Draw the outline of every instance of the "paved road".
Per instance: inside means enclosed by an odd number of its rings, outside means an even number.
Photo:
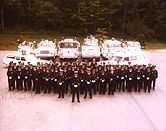
[[[0,52],[0,114],[0,131],[66,131],[166,131],[166,81],[165,77],[166,71],[166,51],[148,51],[148,55],[152,62],[153,63],[158,65],[157,67],[159,71],[159,78],[157,82],[157,90],[151,94],[137,93],[118,93],[114,96],[96,96],[91,100],[88,99],[86,100],[81,99],[81,103],[71,103],[71,96],[66,96],[64,100],[59,100],[56,95],[52,94],[48,95],[40,94],[42,95],[36,95],[32,93],[16,92],[8,92],[7,88],[7,84],[6,69],[2,68],[2,59],[4,55],[9,52]]]

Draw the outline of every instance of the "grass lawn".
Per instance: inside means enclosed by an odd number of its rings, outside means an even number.
[[[55,34],[51,33],[26,33],[16,34],[10,33],[12,34],[0,34],[0,50],[16,50],[17,48],[17,42],[16,44],[17,39],[21,39],[20,38],[23,40],[30,41],[41,41],[39,40],[46,39],[53,40],[58,37]]]
[[[25,32],[27,33],[23,33],[17,34],[19,33],[14,33],[0,34],[0,50],[16,50],[17,48],[17,46],[16,42],[18,38],[21,38],[22,40],[31,41],[40,41],[42,39],[46,39],[53,40],[55,39],[60,40],[62,36],[58,35],[54,33],[31,33],[31,32],[29,33]],[[166,49],[166,42],[146,42],[146,49]],[[81,40],[82,42],[82,39]]]
[[[166,49],[166,42],[146,42],[146,47],[144,48],[149,49]]]

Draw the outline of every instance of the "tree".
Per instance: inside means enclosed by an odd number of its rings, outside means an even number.
[[[5,24],[4,15],[5,1],[6,0],[1,0],[0,3],[1,3],[0,6],[0,16],[1,22],[0,20],[1,26],[1,31],[4,32],[5,28]]]
[[[166,1],[161,1],[160,6],[161,4],[160,9],[159,21],[159,25],[160,25],[157,31],[160,32],[160,38],[165,39],[166,39],[165,37],[166,31]]]
[[[154,38],[160,36],[164,36],[166,32],[166,2],[163,0],[95,0],[91,1],[87,0],[0,0],[0,30],[3,31],[9,29],[20,30],[18,31],[27,30],[35,30],[54,31],[62,33],[69,35],[77,34],[86,35],[89,33],[95,34],[99,32],[103,32],[111,36],[118,35],[122,35],[122,37],[136,37],[143,34],[147,38]]]

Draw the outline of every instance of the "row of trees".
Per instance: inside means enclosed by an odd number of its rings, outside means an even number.
[[[89,33],[102,33],[106,35],[112,34],[117,35],[137,37],[156,38],[164,38],[164,34],[166,33],[166,0],[0,0],[0,27],[1,31],[17,30],[22,31],[32,30],[37,31],[55,31],[61,33],[67,33],[71,35],[75,34],[79,34],[83,35]]]

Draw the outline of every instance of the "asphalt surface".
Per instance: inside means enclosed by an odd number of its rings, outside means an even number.
[[[98,95],[94,96],[92,100],[88,99],[85,100],[81,97],[81,103],[71,103],[71,96],[65,96],[65,100],[58,99],[57,95],[51,94],[44,94],[36,95],[31,92],[8,92],[7,78],[6,73],[7,70],[2,66],[2,60],[5,54],[10,52],[0,52],[0,118],[0,131],[166,131],[166,69],[166,53],[165,49],[160,51],[148,51],[147,53],[152,63],[157,65],[159,72],[159,77],[157,81],[157,86],[156,91],[149,93],[151,94],[139,93],[116,93],[115,96],[100,96]]]

